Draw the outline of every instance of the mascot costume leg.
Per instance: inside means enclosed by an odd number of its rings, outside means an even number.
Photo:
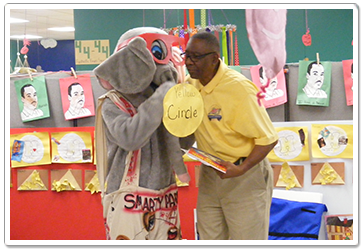
[[[107,239],[115,240],[181,240],[180,222],[178,208],[178,199],[175,173],[182,182],[188,182],[190,178],[183,160],[180,142],[185,139],[186,147],[191,146],[194,140],[190,138],[177,138],[168,132],[162,123],[163,111],[163,99],[168,90],[176,84],[184,75],[178,76],[178,72],[183,72],[183,60],[179,59],[179,46],[185,47],[184,39],[168,35],[160,29],[149,27],[142,27],[129,30],[121,36],[113,54],[93,71],[99,82],[108,92],[99,98],[96,117],[95,134],[97,168],[101,191],[105,226]]]

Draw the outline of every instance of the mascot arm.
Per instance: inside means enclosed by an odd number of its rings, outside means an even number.
[[[130,115],[123,112],[110,100],[105,100],[105,101],[102,107],[102,114],[106,127],[110,134],[109,139],[125,150],[129,151],[138,149],[145,145],[145,144],[160,125],[162,121],[163,113],[163,99],[168,90],[176,84],[173,82],[167,82],[158,87],[157,89],[150,98],[149,98],[138,107],[138,111],[136,115],[130,118]]]

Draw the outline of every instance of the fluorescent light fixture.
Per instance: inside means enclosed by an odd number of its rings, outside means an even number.
[[[48,30],[63,32],[71,32],[75,31],[75,28],[73,27],[55,27],[51,28],[48,28]]]
[[[10,16],[10,23],[23,23],[30,22],[28,20],[16,18],[11,18]]]
[[[10,36],[10,39],[23,39],[25,38],[30,40],[33,39],[39,39],[43,37],[41,36],[34,35],[30,35],[26,34],[28,35],[14,35]]]

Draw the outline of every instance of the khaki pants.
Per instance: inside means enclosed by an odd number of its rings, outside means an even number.
[[[199,236],[201,240],[267,240],[269,227],[269,214],[272,197],[273,183],[273,172],[269,162],[266,158],[242,176],[222,180],[211,167],[201,166],[200,172],[198,202],[197,203],[197,223]]]

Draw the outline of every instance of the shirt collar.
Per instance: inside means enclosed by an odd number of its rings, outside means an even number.
[[[207,93],[208,93],[212,92],[215,87],[220,83],[220,81],[226,70],[228,68],[223,61],[219,58],[220,64],[218,69],[215,75],[208,84],[201,89]]]

